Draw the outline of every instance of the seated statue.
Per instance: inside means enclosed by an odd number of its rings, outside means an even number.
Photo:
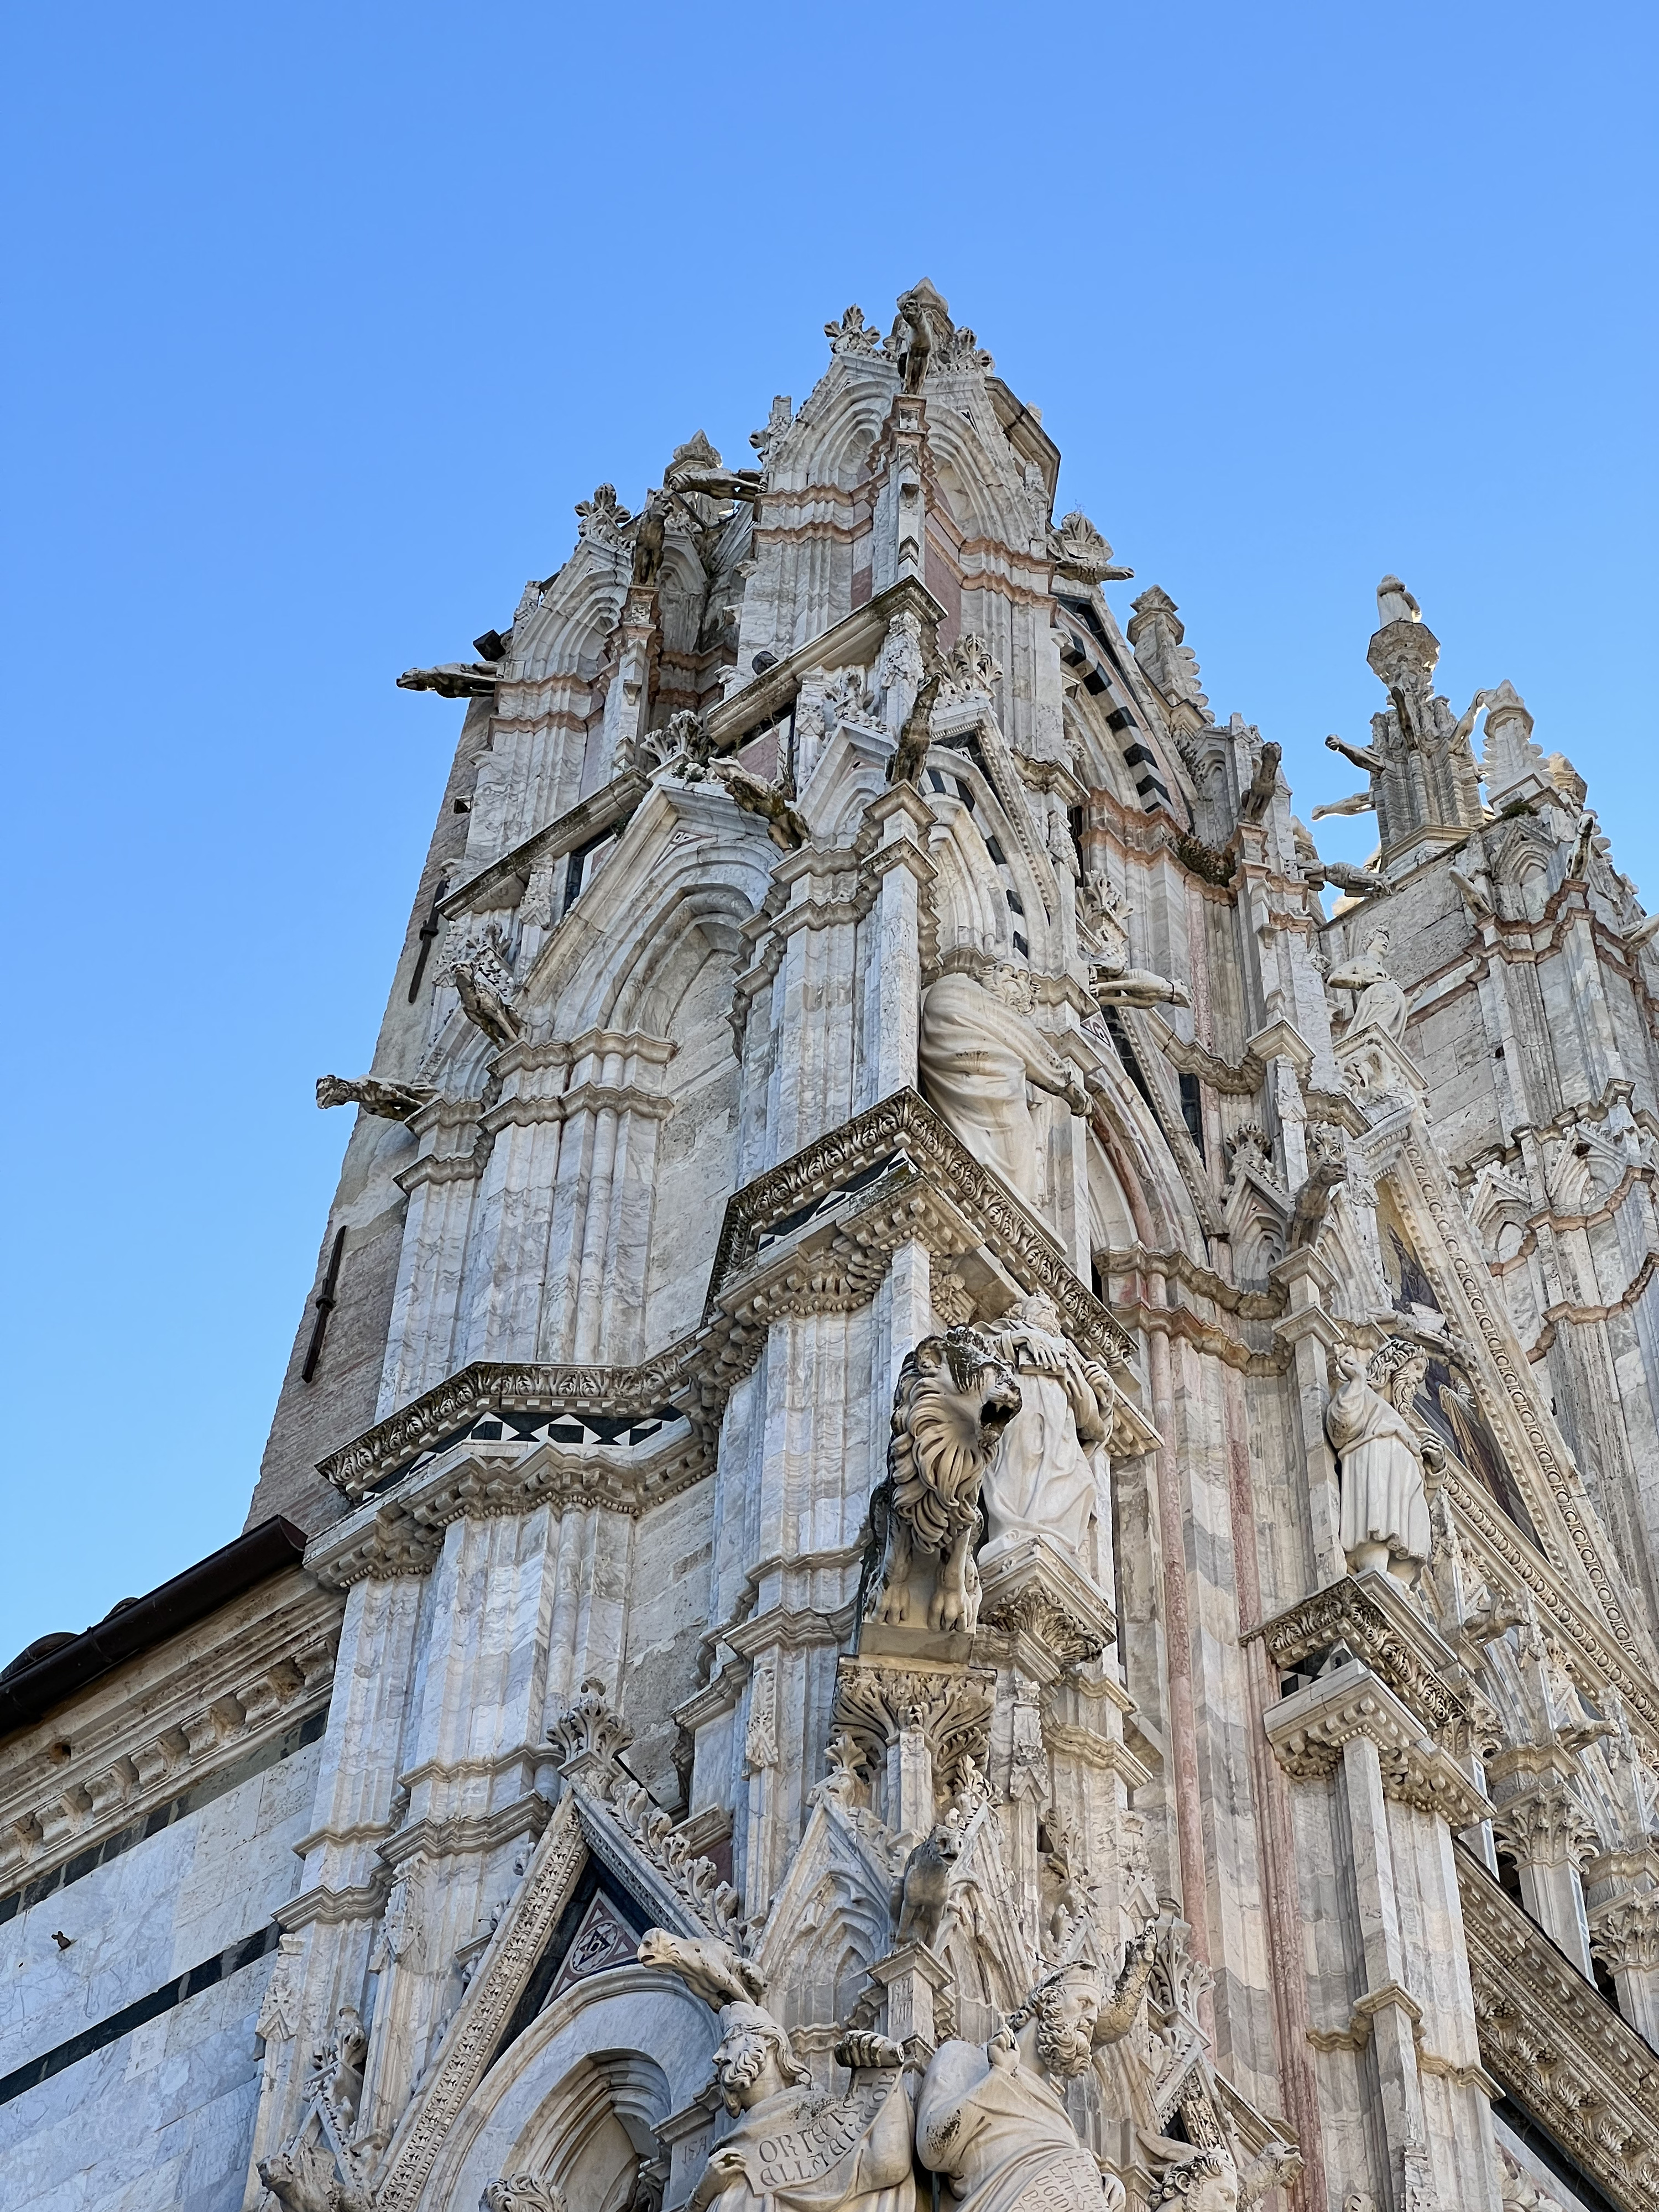
[[[1037,1292],[1013,1306],[990,1339],[994,1350],[1013,1371],[1018,1384],[1019,1410],[1004,1429],[983,1478],[981,1492],[991,1543],[1033,1534],[1045,1536],[1085,1574],[1091,1572],[1087,1533],[1104,1486],[1104,1448],[1116,1390],[1104,1366],[1079,1354],[1063,1331],[1057,1309],[1046,1293]]]
[[[735,2124],[714,2149],[689,2201],[686,2212],[915,2212],[911,2118],[899,2045],[868,2032],[848,2032],[836,2051],[853,2076],[848,2094],[838,2098],[816,2091],[782,2025],[758,2001],[765,1987],[755,1966],[716,1941],[681,1939],[659,1929],[649,1930],[639,1948],[640,1961],[676,1973],[696,1996],[716,2009],[723,2033],[714,2060],[714,2085]]]
[[[1133,1980],[1133,2002],[1107,2006],[1097,1968],[1079,1960],[1049,1971],[987,2046],[954,2040],[943,2043],[928,2066],[916,2112],[916,2150],[924,2167],[946,2177],[963,2212],[1112,2212],[1124,2204],[1123,2185],[1103,2169],[1079,2137],[1064,2100],[1065,2087],[1089,2069],[1104,2013],[1133,2012],[1146,1981],[1146,1964],[1138,1953],[1125,1972]],[[1107,2033],[1126,2032],[1114,2018]]]
[[[943,975],[927,989],[922,1006],[919,1058],[929,1102],[976,1159],[996,1172],[1023,1200],[1035,1204],[1038,1188],[1036,1128],[1027,1099],[1028,1085],[1065,1099],[1073,1114],[1086,1113],[1087,1101],[1079,1074],[1060,1059],[1030,1018],[1034,990],[1029,972],[1000,964],[982,982],[963,972]]]

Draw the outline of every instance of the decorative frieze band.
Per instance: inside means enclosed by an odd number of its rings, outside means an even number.
[[[1467,1704],[1444,1677],[1457,1666],[1456,1656],[1389,1577],[1373,1571],[1361,1577],[1347,1576],[1249,1631],[1244,1641],[1261,1640],[1274,1668],[1282,1674],[1300,1668],[1305,1661],[1341,1645],[1355,1658],[1364,1662],[1399,1697],[1431,1735],[1444,1740],[1468,1719]]]
[[[1506,2090],[1550,2131],[1585,2172],[1619,2203],[1634,2208],[1659,2202],[1659,2058],[1468,1852],[1460,1846],[1455,1855],[1481,2058]]]
[[[702,1326],[642,1364],[624,1367],[474,1362],[319,1463],[319,1473],[355,1502],[399,1479],[422,1455],[454,1444],[482,1413],[571,1413],[627,1422],[666,1418],[678,1407],[701,1431],[717,1416],[732,1387],[759,1355],[761,1332],[777,1315],[855,1307],[874,1296],[896,1245],[914,1238],[945,1257],[983,1247],[1026,1291],[1047,1291],[1079,1347],[1113,1364],[1122,1382],[1132,1382],[1133,1340],[1070,1269],[1053,1234],[970,1155],[913,1090],[902,1089],[747,1185],[728,1201]],[[1154,1437],[1127,1395],[1121,1395],[1121,1417],[1143,1449]],[[834,1206],[837,1218],[809,1242],[799,1234]],[[866,1202],[848,1212],[845,1202],[868,1188]],[[769,1246],[793,1241],[769,1260]]]

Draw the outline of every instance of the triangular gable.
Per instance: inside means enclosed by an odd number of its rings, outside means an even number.
[[[597,1863],[596,1893],[609,1876],[610,1893],[656,1924],[691,1937],[708,1933],[609,1815],[578,1784],[569,1784],[532,1856],[523,1881],[507,1907],[441,2043],[434,2064],[396,2128],[375,2189],[376,2212],[413,2212],[442,2145],[492,2064],[507,2045],[511,2029],[580,1893],[591,1860]],[[520,2025],[527,2026],[538,2007],[531,2008]]]

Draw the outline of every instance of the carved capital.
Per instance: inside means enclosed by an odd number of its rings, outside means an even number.
[[[1426,1736],[1416,1715],[1376,1674],[1358,1662],[1350,1662],[1285,1700],[1264,1717],[1264,1725],[1279,1764],[1297,1780],[1326,1778],[1336,1770],[1346,1744],[1358,1738],[1368,1738],[1376,1747],[1385,1794],[1419,1809],[1439,1814],[1455,1832],[1474,1825],[1489,1815],[1490,1804],[1445,1751]]]
[[[1519,1865],[1548,1867],[1571,1863],[1580,1866],[1599,1848],[1599,1837],[1571,1791],[1561,1784],[1550,1784],[1510,1798],[1495,1808],[1492,1816],[1495,1835]]]
[[[1611,1972],[1659,1972],[1659,1892],[1629,1893],[1595,1910],[1589,1917],[1592,1951]]]
[[[937,1766],[946,1771],[969,1756],[983,1766],[988,1739],[995,1680],[993,1669],[942,1665],[931,1669],[844,1656],[838,1665],[832,1725],[866,1748],[872,1759],[878,1762],[906,1730],[920,1730]]]

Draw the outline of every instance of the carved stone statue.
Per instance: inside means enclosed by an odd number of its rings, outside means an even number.
[[[927,1836],[911,1850],[902,1876],[896,1938],[900,1946],[915,1942],[935,1950],[951,1916],[951,1896],[957,1877],[967,1821],[963,1808],[953,1803]]]
[[[1105,1367],[1080,1355],[1064,1334],[1057,1308],[1046,1294],[1038,1291],[1012,1309],[990,1341],[1018,1377],[1021,1410],[1004,1430],[985,1476],[982,1496],[992,1544],[1035,1534],[1047,1539],[1085,1573],[1089,1572],[1087,1534],[1106,1477],[1104,1450],[1116,1390]]]
[[[1079,1962],[1053,1969],[984,2047],[954,2039],[942,2045],[928,2066],[917,2107],[916,2151],[924,2167],[946,2177],[963,2212],[1101,2212],[1109,2197],[1100,2166],[1079,2136],[1063,2099],[1066,2086],[1090,2068],[1103,1994],[1095,1968]],[[1116,2184],[1115,2202],[1122,2203],[1121,2185]]]
[[[432,1085],[393,1082],[369,1076],[346,1079],[330,1073],[317,1079],[316,1097],[319,1109],[355,1103],[373,1116],[406,1122],[437,1094]]]
[[[1193,2157],[1165,2169],[1152,2203],[1155,2206],[1169,2205],[1180,2208],[1180,2212],[1235,2212],[1240,2202],[1241,2185],[1238,2171],[1229,2154],[1218,2149],[1204,2149]]]
[[[653,491],[647,495],[647,503],[635,525],[633,544],[631,580],[635,586],[655,586],[663,564],[669,499],[664,492]]]
[[[919,1055],[930,1102],[975,1158],[995,1172],[1023,1199],[1034,1202],[1037,1188],[1036,1131],[1027,1097],[1028,1085],[1064,1099],[1073,1113],[1084,1114],[1088,1106],[1079,1076],[1051,1048],[1030,1018],[1035,994],[1030,975],[1010,965],[1000,965],[982,983],[961,972],[941,976],[930,986],[923,1000]]]
[[[1363,952],[1328,975],[1328,988],[1349,989],[1359,994],[1358,1005],[1344,1036],[1344,1042],[1373,1028],[1397,1043],[1405,1036],[1408,1006],[1404,991],[1391,977],[1382,958],[1390,942],[1386,930],[1372,933]]]
[[[1381,580],[1376,590],[1379,627],[1398,621],[1421,622],[1420,605],[1398,577],[1389,574]]]
[[[906,1358],[896,1390],[886,1477],[872,1500],[872,1551],[866,1584],[866,1612],[878,1609],[884,1621],[902,1625],[921,1613],[923,1572],[933,1584],[925,1599],[928,1629],[973,1631],[978,1622],[979,1585],[971,1555],[983,1524],[980,1506],[981,1482],[1003,1429],[1021,1409],[1021,1391],[989,1340],[970,1327],[923,1339]]]
[[[480,2198],[480,2212],[567,2212],[566,2198],[558,2187],[528,2172],[501,2177],[487,2185]]]
[[[1354,1572],[1382,1568],[1409,1583],[1429,1557],[1432,1541],[1419,1439],[1405,1416],[1370,1383],[1360,1352],[1345,1346],[1334,1357],[1340,1383],[1325,1410],[1326,1435],[1340,1463],[1340,1540]]]
[[[848,2095],[836,2098],[813,2090],[809,2069],[796,2057],[784,2027],[757,2002],[765,1987],[751,1964],[712,1940],[689,1942],[653,1929],[639,1946],[640,1961],[680,1975],[695,1994],[717,2008],[723,2035],[714,2061],[714,2086],[736,2124],[714,2149],[686,2212],[915,2212],[911,2118],[899,2045],[872,2033],[848,2032],[835,2054],[853,2076]]]

